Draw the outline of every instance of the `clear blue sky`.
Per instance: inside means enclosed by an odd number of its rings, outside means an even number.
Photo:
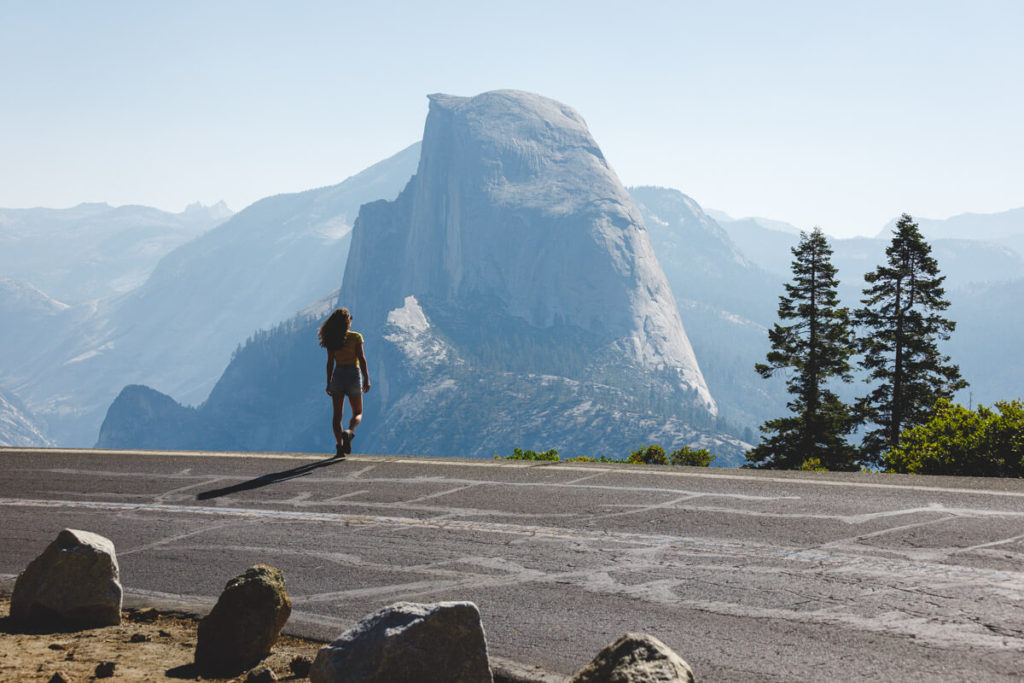
[[[69,206],[85,201],[144,204],[179,212],[189,202],[225,200],[235,211],[264,196],[334,184],[420,138],[430,92],[470,95],[500,87],[529,90],[563,101],[580,111],[623,183],[676,187],[706,206],[738,216],[760,215],[840,235],[873,234],[901,210],[936,219],[964,212],[993,212],[1024,206],[1024,1],[848,2],[668,2],[632,1],[402,2],[30,1],[0,0],[0,207]]]

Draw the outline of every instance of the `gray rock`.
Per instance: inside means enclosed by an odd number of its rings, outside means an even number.
[[[103,678],[110,678],[114,676],[116,669],[116,663],[112,661],[104,661],[96,665],[94,672],[94,677],[98,679]]]
[[[279,680],[274,671],[265,665],[261,665],[249,671],[246,676],[245,683],[274,683]]]
[[[627,633],[618,640],[605,648],[587,665],[570,678],[569,683],[691,683],[695,680],[689,665],[665,644],[656,638],[647,634]]]
[[[308,678],[312,665],[312,661],[310,658],[303,656],[294,656],[289,664],[289,668],[294,675],[299,678]]]
[[[310,674],[312,683],[489,683],[493,680],[488,660],[486,640],[477,606],[470,602],[447,602],[424,604],[402,602],[391,605],[368,616],[318,652]]]
[[[249,568],[242,574],[229,581],[213,609],[199,624],[195,660],[197,666],[202,672],[230,675],[249,669],[269,654],[291,612],[291,602],[286,593],[283,573],[274,568],[261,564]]]
[[[521,446],[617,457],[638,442],[711,445],[713,436],[696,427],[717,411],[685,331],[669,285],[655,255],[641,215],[577,112],[558,102],[528,93],[503,90],[470,97],[431,95],[419,169],[395,201],[365,203],[353,229],[351,251],[338,301],[358,316],[358,326],[376,360],[379,392],[368,394],[364,409],[380,418],[362,448],[430,455],[458,452],[480,458]],[[267,386],[235,388],[230,393],[270,393]],[[239,376],[259,377],[261,369],[233,371]]]
[[[668,284],[653,251],[640,212],[603,155],[581,116],[567,105],[530,93],[502,89],[467,98],[441,94],[431,95],[418,171],[395,201],[363,205],[353,231],[351,251],[339,299],[359,314],[362,328],[373,330],[385,313],[401,307],[410,295],[425,307],[454,320],[476,320],[484,310],[497,338],[505,338],[503,323],[540,330],[577,329],[590,345],[579,362],[590,367],[576,376],[611,381],[600,369],[610,363],[659,378],[673,388],[691,392],[690,400],[713,414],[717,410],[697,363]],[[470,342],[478,346],[496,342],[486,336]],[[389,277],[381,281],[381,268],[387,268]]]
[[[538,666],[525,664],[499,657],[489,657],[494,683],[565,683],[566,678],[564,674],[557,674],[546,670]]]
[[[664,272],[656,259],[641,213],[607,162],[578,112],[558,102],[524,92],[497,91],[470,98],[432,95],[417,172],[395,200],[363,203],[351,234],[351,248],[340,292],[332,302],[352,309],[371,358],[375,390],[364,399],[365,414],[376,416],[374,429],[360,435],[362,451],[486,457],[518,447],[621,458],[640,443],[661,443],[669,452],[687,444],[742,459],[743,444],[707,429],[717,408],[698,365]],[[99,440],[104,447],[140,447],[132,439],[164,434],[148,447],[331,451],[328,404],[303,379],[323,362],[306,340],[314,338],[320,318],[298,317],[239,350],[201,408],[193,409],[127,390],[110,409]],[[238,395],[259,397],[257,409],[239,404]],[[226,225],[240,223],[244,211]]]
[[[39,625],[71,625],[85,627],[115,625],[121,622],[122,587],[119,580],[119,570],[113,543],[103,536],[82,530],[64,529],[50,545],[17,578],[11,599],[11,617],[16,622]]]

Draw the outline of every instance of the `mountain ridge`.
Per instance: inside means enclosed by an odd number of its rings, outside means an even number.
[[[225,219],[224,211],[211,207],[174,214],[150,207],[134,205],[114,206],[104,203],[85,203],[66,209],[33,208],[25,209],[0,209],[0,274],[30,283],[51,297],[71,305],[125,293],[142,283],[163,254],[214,227]]]
[[[556,326],[578,329],[640,367],[673,367],[713,413],[716,409],[678,315],[673,296],[648,239],[639,211],[600,151],[579,114],[562,103],[521,91],[495,91],[469,98],[432,94],[418,172],[393,204],[379,202],[362,207],[339,300],[372,311],[371,325],[381,325],[383,313],[400,307],[406,296],[414,295],[436,320],[448,314],[431,308],[470,309],[486,301],[487,315],[506,315],[541,331]],[[386,283],[380,283],[373,264],[388,262],[395,271]],[[380,227],[360,230],[367,223]]]
[[[355,226],[339,299],[354,313],[353,329],[364,334],[374,388],[364,399],[367,410],[356,447],[372,451],[484,457],[516,447],[560,449],[582,455],[621,457],[653,434],[663,435],[667,446],[710,445],[728,461],[743,451],[740,442],[716,432],[715,405],[697,364],[682,365],[692,353],[673,296],[651,246],[640,213],[576,113],[563,105],[529,94],[503,90],[471,98],[431,97],[418,171],[395,200],[363,204]],[[284,438],[292,449],[329,450],[329,405],[322,393],[323,351],[315,347],[316,319],[298,318],[281,328],[258,336],[240,349],[199,412],[203,419],[232,427],[231,448],[275,448]],[[594,259],[587,270],[544,265],[586,256]],[[502,111],[497,123],[490,118],[496,106]],[[533,189],[543,186],[544,204]]]
[[[343,272],[351,224],[361,204],[393,189],[396,194],[412,173],[419,146],[415,144],[334,186],[265,198],[245,208],[220,225],[169,251],[161,258],[144,284],[121,296],[71,310],[68,323],[38,336],[31,345],[46,352],[5,373],[9,382],[38,415],[48,420],[53,437],[65,445],[93,446],[109,406],[125,385],[147,384],[189,405],[204,402],[239,343],[256,331],[277,324],[336,289]]]

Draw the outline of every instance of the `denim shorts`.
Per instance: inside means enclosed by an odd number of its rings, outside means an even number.
[[[336,366],[333,372],[329,388],[330,392],[332,396],[348,396],[352,398],[360,396],[362,392],[361,374],[358,366]]]

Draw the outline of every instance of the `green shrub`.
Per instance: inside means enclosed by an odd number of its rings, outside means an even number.
[[[667,458],[672,465],[683,466],[708,467],[717,456],[711,454],[708,449],[693,449],[687,446],[672,452]]]
[[[668,464],[668,462],[664,449],[657,445],[646,446],[642,445],[639,450],[631,451],[630,455],[626,462],[641,464],[654,464],[663,465]]]
[[[1024,477],[1024,403],[1020,400],[995,402],[994,410],[981,405],[974,411],[942,398],[936,404],[933,415],[928,422],[904,431],[900,438],[900,446],[885,454],[884,461],[887,471],[904,473],[974,476]]]
[[[801,471],[830,471],[827,467],[823,466],[819,458],[806,458],[798,469]]]
[[[560,460],[557,449],[552,449],[540,453],[530,450],[523,450],[519,448],[513,448],[513,455],[503,458],[496,455],[496,459],[522,460],[535,461],[554,461],[556,462]]]

